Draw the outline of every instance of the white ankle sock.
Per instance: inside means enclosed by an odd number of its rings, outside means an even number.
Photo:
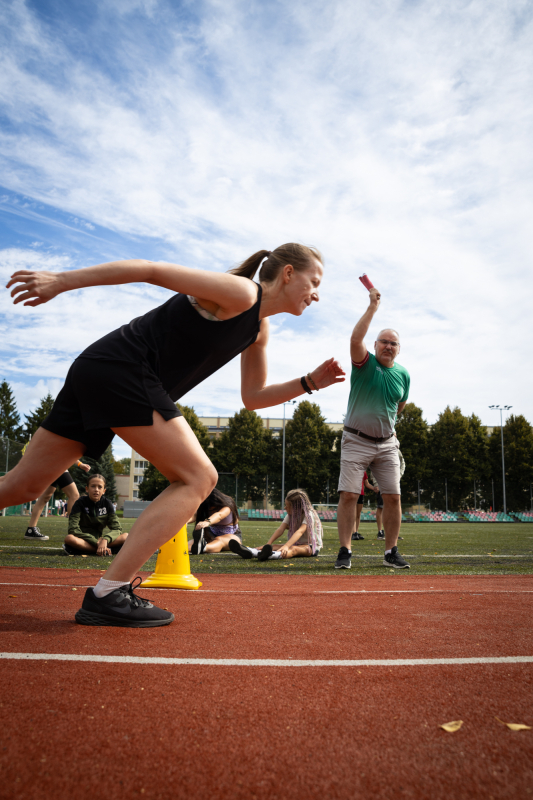
[[[389,554],[393,551],[390,549],[389,549],[385,551],[385,555]]]
[[[282,557],[280,551],[274,551],[269,558],[269,560],[274,559],[279,559]]]
[[[129,581],[112,581],[101,578],[97,584],[93,589],[95,596],[100,599],[106,596],[122,586],[129,585]]]
[[[257,557],[259,553],[259,550],[256,548],[248,547],[248,551],[249,549],[252,553],[254,557]]]

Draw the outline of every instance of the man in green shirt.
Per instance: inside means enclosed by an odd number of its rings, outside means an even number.
[[[404,408],[409,395],[410,379],[407,369],[394,362],[400,350],[399,334],[393,329],[382,329],[374,345],[374,355],[368,352],[364,339],[380,303],[381,293],[374,288],[370,290],[370,305],[353,329],[350,344],[352,364],[351,387],[342,441],[339,487],[340,496],[337,515],[340,545],[340,549],[335,568],[351,568],[350,544],[359,493],[365,470],[370,466],[378,482],[384,503],[383,520],[385,531],[385,553],[383,565],[398,569],[410,567],[396,550],[401,521],[399,444],[395,434],[396,417]]]

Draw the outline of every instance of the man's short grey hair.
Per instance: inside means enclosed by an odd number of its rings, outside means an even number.
[[[382,329],[379,333],[377,337],[377,339],[381,338],[382,334],[386,331],[390,331],[394,333],[395,334],[398,341],[400,341],[399,333],[395,329],[389,328],[385,329]]]

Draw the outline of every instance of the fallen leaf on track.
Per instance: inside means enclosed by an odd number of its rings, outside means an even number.
[[[72,591],[77,591],[77,588],[72,588]]]
[[[523,724],[511,723],[505,722],[497,717],[494,718],[502,724],[507,726],[510,730],[515,731],[528,730],[532,730],[531,727]]]
[[[450,733],[456,732],[461,728],[463,724],[463,720],[450,721],[452,722],[445,723],[439,726],[444,730]]]
[[[16,598],[19,596],[13,595],[9,595],[10,598]]]

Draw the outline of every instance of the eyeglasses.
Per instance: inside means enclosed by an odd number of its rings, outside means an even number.
[[[378,339],[377,341],[385,345],[389,345],[392,347],[399,347],[400,343],[399,342],[383,339]]]

